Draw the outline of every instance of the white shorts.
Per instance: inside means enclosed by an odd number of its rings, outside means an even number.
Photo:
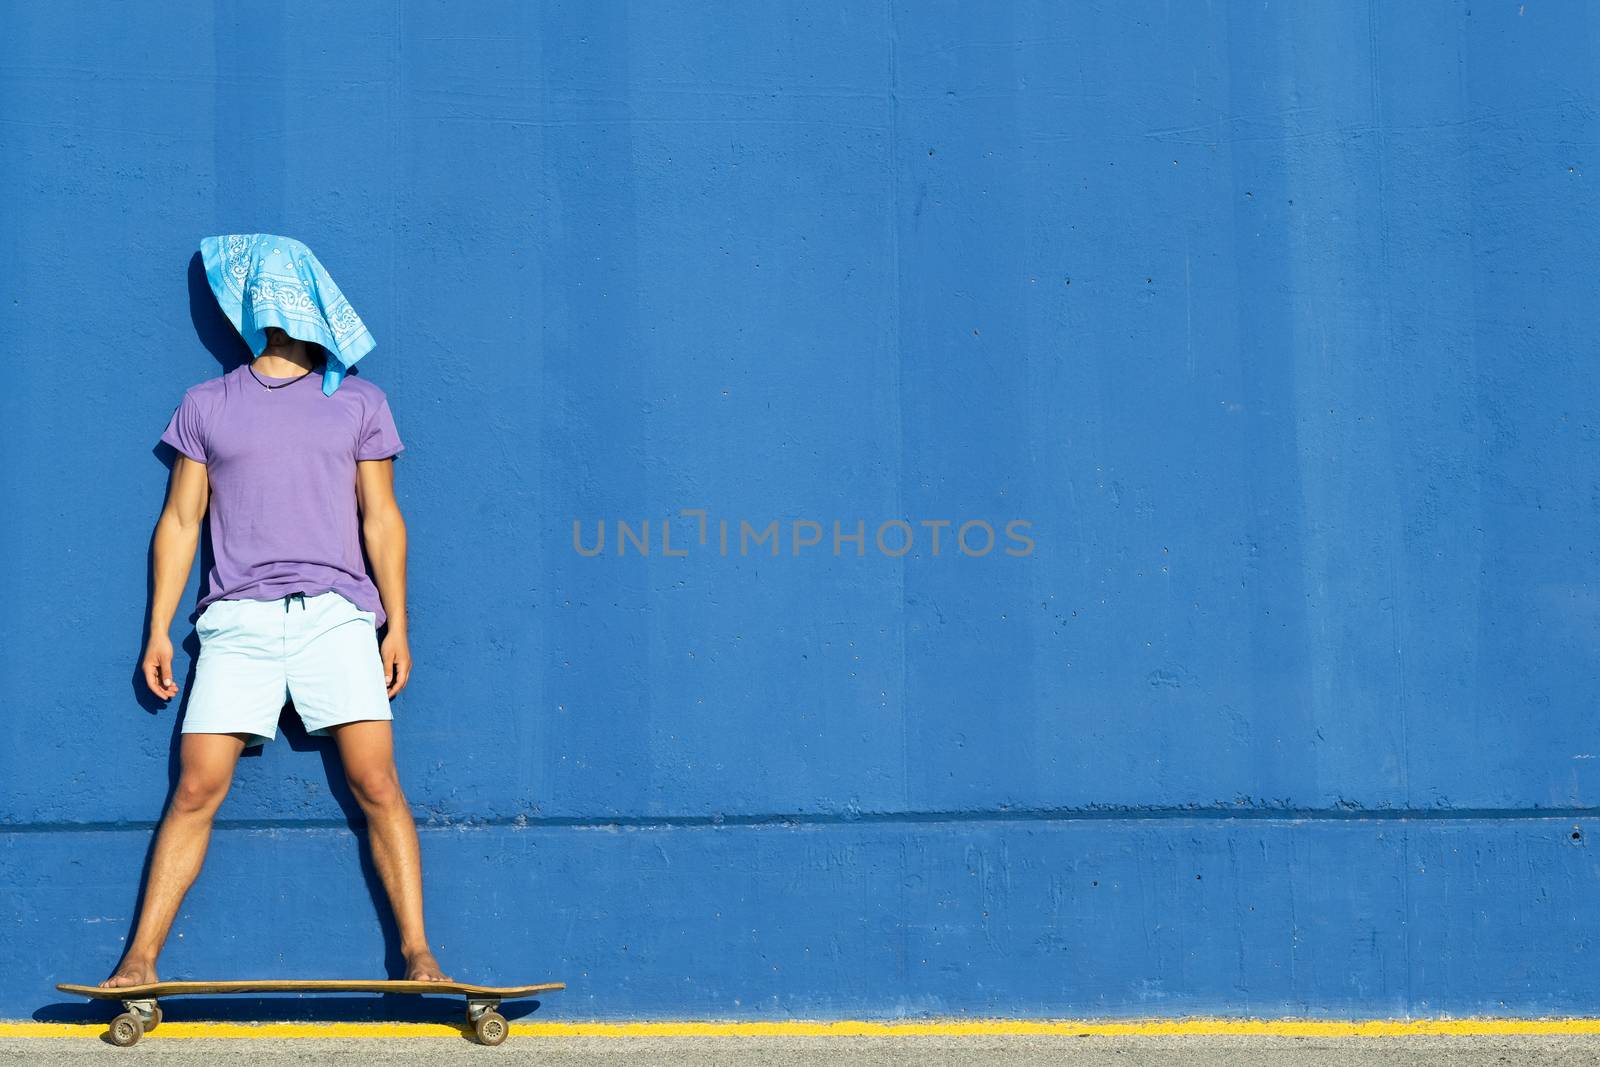
[[[195,622],[201,650],[181,729],[182,733],[248,733],[247,748],[275,739],[281,711],[290,700],[309,734],[326,734],[331,727],[354,721],[392,719],[373,612],[363,611],[340,593],[330,591],[309,596],[297,593],[271,600],[222,599],[211,602]]]

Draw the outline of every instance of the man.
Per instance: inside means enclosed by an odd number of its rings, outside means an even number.
[[[148,688],[164,700],[177,695],[169,627],[183,593],[207,512],[215,559],[195,626],[202,645],[182,726],[180,779],[158,831],[149,880],[135,933],[117,970],[101,986],[114,987],[156,981],[156,961],[182,900],[200,871],[213,822],[243,749],[275,739],[278,716],[289,698],[310,733],[333,736],[352,792],[367,816],[373,856],[398,924],[408,980],[446,981],[424,931],[418,835],[394,765],[390,699],[405,687],[411,668],[406,628],[405,525],[393,492],[393,459],[403,448],[383,390],[344,372],[373,342],[307,248],[276,235],[236,235],[203,242],[207,272],[221,304],[257,356],[252,361],[187,390],[161,439],[180,452],[154,538],[154,589],[143,669]],[[362,541],[373,566],[370,577],[360,555]],[[388,622],[380,648],[375,631]]]

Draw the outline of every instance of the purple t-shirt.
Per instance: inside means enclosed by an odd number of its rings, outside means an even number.
[[[356,461],[390,458],[404,450],[383,390],[359,377],[348,375],[330,397],[322,392],[322,373],[305,374],[304,379],[266,377],[245,364],[218,377],[192,386],[185,393],[160,440],[207,466],[210,491],[208,518],[214,557],[197,613],[217,599],[275,599],[296,591],[309,595],[336,590],[363,610],[374,612],[380,627],[387,620],[375,585],[365,569],[360,538],[356,486]],[[268,389],[255,376],[263,380],[282,388]]]

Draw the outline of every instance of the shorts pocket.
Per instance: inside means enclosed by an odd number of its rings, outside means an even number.
[[[195,624],[196,633],[203,639],[218,632],[225,623],[229,602],[225,600],[215,600],[197,617]]]
[[[343,602],[348,613],[362,618],[375,626],[376,613],[362,609],[352,600],[346,594],[334,592]]]

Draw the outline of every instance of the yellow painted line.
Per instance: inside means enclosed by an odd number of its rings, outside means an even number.
[[[771,1021],[531,1022],[511,1019],[511,1037],[769,1037],[1054,1035],[1059,1036],[1266,1036],[1368,1038],[1419,1036],[1600,1035],[1600,1018],[1357,1020],[1187,1018],[1130,1020],[931,1019],[920,1021]],[[331,1022],[303,1023],[162,1022],[145,1040],[206,1038],[344,1038],[461,1037],[466,1028],[440,1023]],[[47,1038],[98,1037],[105,1032],[105,1023],[74,1024],[0,1021],[0,1038]]]

